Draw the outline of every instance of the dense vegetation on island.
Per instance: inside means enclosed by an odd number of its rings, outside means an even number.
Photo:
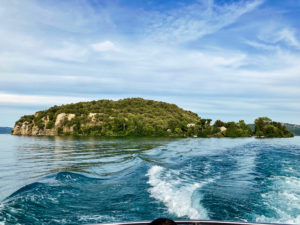
[[[284,124],[277,122],[272,121],[270,118],[266,117],[261,117],[255,120],[255,135],[258,137],[266,137],[270,138],[275,137],[293,137],[294,135],[286,128]]]
[[[107,100],[91,101],[52,107],[47,110],[37,112],[34,115],[24,116],[16,122],[13,134],[22,135],[69,135],[92,136],[162,136],[185,137],[248,137],[253,135],[251,128],[242,120],[238,122],[223,122],[218,120],[211,124],[212,119],[205,119],[201,118],[195,113],[184,110],[173,104],[139,98],[128,98],[117,101]],[[288,132],[282,131],[284,135],[276,130],[282,130],[284,126],[278,128],[278,125],[272,124],[276,128],[273,133],[281,136],[279,137],[287,137]],[[259,127],[260,130],[254,131],[261,136],[268,136],[266,135],[261,135],[260,131],[265,132],[264,128]],[[267,127],[268,133],[270,128]]]

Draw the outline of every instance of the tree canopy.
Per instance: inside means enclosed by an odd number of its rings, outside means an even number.
[[[251,128],[242,119],[238,122],[224,122],[220,120],[216,120],[212,126],[211,119],[200,118],[197,114],[190,111],[184,110],[173,104],[139,98],[128,98],[116,101],[110,100],[103,100],[87,102],[82,102],[52,107],[47,110],[37,112],[33,115],[23,116],[16,123],[15,127],[22,126],[24,123],[39,130],[55,130],[50,134],[67,135],[96,136],[163,136],[186,137],[248,137],[253,135]],[[255,129],[254,134],[260,137],[290,137],[291,135],[285,127],[281,123],[275,122],[266,117],[262,117],[255,120]]]
[[[260,117],[255,120],[255,130],[254,132],[256,136],[261,137],[266,137],[270,138],[275,137],[293,137],[293,134],[287,129],[285,125],[279,122],[272,121],[270,118],[266,117]]]

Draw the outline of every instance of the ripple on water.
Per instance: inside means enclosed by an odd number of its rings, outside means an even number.
[[[268,179],[272,184],[268,192],[261,194],[263,202],[269,210],[275,211],[274,212],[273,216],[267,217],[269,216],[262,215],[257,217],[257,222],[272,222],[276,221],[279,223],[283,223],[300,224],[300,178],[295,177],[275,176]]]
[[[0,195],[6,197],[0,204],[0,223],[23,224],[48,224],[100,223],[128,221],[150,220],[158,216],[163,216],[175,219],[213,219],[243,221],[299,223],[300,193],[300,169],[299,164],[300,138],[280,140],[258,140],[253,138],[237,139],[114,139],[107,140],[87,139],[54,139],[9,137],[6,139],[11,139],[10,145],[5,147],[5,151],[0,152]]]

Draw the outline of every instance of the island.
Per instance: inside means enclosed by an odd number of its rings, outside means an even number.
[[[102,100],[86,102],[82,102],[58,106],[54,106],[46,110],[37,112],[33,115],[26,115],[22,117],[16,122],[12,132],[13,135],[42,136],[70,135],[75,136],[91,136],[114,137],[141,136],[191,137],[249,137],[253,136],[264,137],[291,137],[294,135],[289,132],[283,124],[271,120],[265,117],[258,118],[255,122],[255,127],[254,131],[242,119],[238,122],[224,122],[220,120],[216,120],[214,124],[211,124],[212,119],[206,119],[199,117],[196,113],[182,109],[176,105],[154,100],[147,100],[140,98],[127,98],[116,101],[110,100]]]
[[[277,137],[292,137],[294,136],[286,127],[283,123],[276,122],[267,117],[261,117],[255,120],[255,132],[254,132],[257,137],[266,137],[270,138]]]

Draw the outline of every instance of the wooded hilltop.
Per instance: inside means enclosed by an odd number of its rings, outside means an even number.
[[[174,104],[151,100],[147,100],[140,98],[128,98],[116,101],[110,100],[91,101],[52,107],[47,110],[37,112],[33,115],[26,115],[22,117],[16,122],[12,132],[13,135],[48,136],[63,135],[86,136],[113,136],[117,137],[130,136],[159,136],[182,137],[248,137],[252,136],[263,137],[293,137],[292,133],[288,131],[282,123],[275,122],[266,117],[262,117],[255,120],[255,127],[254,132],[242,119],[238,122],[225,122],[218,120],[211,124],[212,119],[205,119],[201,118],[195,113],[180,108]]]

